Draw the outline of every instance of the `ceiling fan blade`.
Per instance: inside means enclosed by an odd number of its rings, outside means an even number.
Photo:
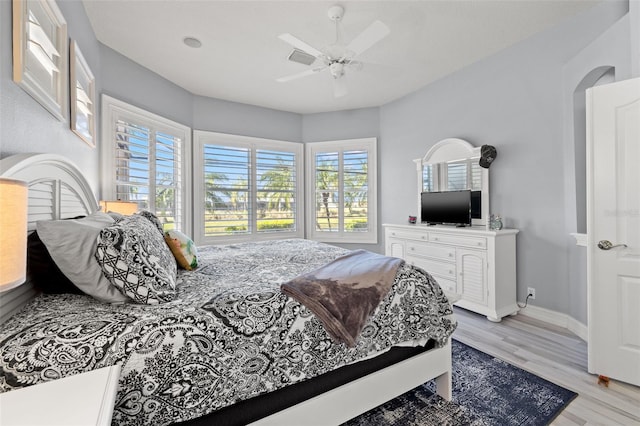
[[[346,81],[343,77],[333,78],[333,82],[334,96],[335,98],[339,98],[344,96],[347,95],[348,91]]]
[[[325,69],[327,67],[321,67],[317,68],[314,68],[308,69],[299,73],[294,74],[282,77],[281,77],[275,80],[278,82],[286,82],[307,76],[314,74],[321,71]]]
[[[367,50],[385,37],[390,33],[390,29],[383,23],[376,20],[353,40],[347,47],[347,51],[353,52],[353,57],[361,54]]]
[[[305,52],[317,58],[323,55],[322,52],[309,45],[305,42],[292,35],[288,33],[283,33],[277,37],[296,48]]]

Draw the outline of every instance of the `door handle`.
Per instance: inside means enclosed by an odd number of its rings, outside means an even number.
[[[600,240],[597,245],[600,249],[605,250],[609,250],[616,247],[625,247],[626,249],[627,245],[625,244],[612,244],[610,241],[606,240]]]

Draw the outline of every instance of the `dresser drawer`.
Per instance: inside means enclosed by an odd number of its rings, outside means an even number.
[[[434,242],[459,246],[474,248],[486,249],[487,245],[487,240],[483,237],[479,237],[461,236],[449,234],[429,233],[429,241]]]
[[[428,236],[426,232],[414,232],[407,230],[402,230],[388,229],[386,234],[388,237],[404,239],[415,240],[426,241],[428,240]]]
[[[411,256],[407,256],[406,261],[412,265],[419,267],[423,269],[427,272],[435,276],[439,276],[446,279],[456,280],[456,264],[444,262]]]
[[[455,248],[439,245],[426,243],[414,242],[409,241],[406,245],[407,249],[407,256],[421,256],[448,261],[455,261]]]
[[[434,278],[440,286],[445,294],[457,294],[457,286],[456,281],[438,276],[434,275]]]

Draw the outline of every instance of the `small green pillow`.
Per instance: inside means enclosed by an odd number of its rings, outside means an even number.
[[[179,266],[187,270],[193,270],[198,266],[197,259],[197,251],[195,243],[191,239],[181,232],[176,230],[169,230],[164,233],[165,239]]]

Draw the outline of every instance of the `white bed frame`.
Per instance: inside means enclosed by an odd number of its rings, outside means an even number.
[[[257,421],[252,425],[324,425],[339,424],[384,403],[425,382],[435,378],[438,395],[447,400],[451,400],[451,346],[449,341],[445,347],[433,349],[373,373]],[[29,191],[29,202],[28,215],[29,231],[35,230],[35,222],[39,220],[55,220],[90,214],[99,209],[95,197],[88,183],[77,167],[64,157],[53,154],[19,154],[0,160],[0,176],[28,181]],[[29,282],[0,294],[0,324],[6,320],[37,294]]]

